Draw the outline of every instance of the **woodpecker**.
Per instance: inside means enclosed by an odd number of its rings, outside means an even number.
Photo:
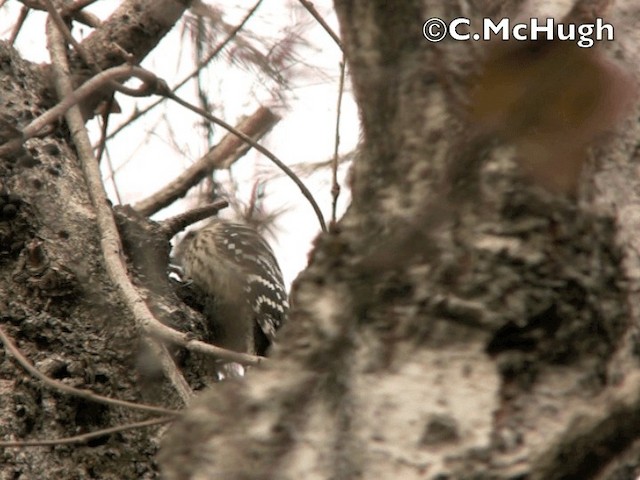
[[[216,219],[201,229],[189,232],[176,248],[175,256],[183,270],[185,277],[200,292],[203,299],[203,312],[207,320],[211,340],[215,345],[231,350],[263,356],[274,340],[276,333],[286,318],[289,306],[281,271],[274,253],[263,237],[253,228],[247,225]]]

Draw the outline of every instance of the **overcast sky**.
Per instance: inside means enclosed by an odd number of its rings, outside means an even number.
[[[275,108],[283,118],[270,135],[263,140],[264,145],[289,165],[327,160],[333,156],[341,52],[320,26],[295,2],[276,2],[265,0],[246,28],[262,38],[280,38],[288,27],[299,25],[298,32],[311,46],[296,50],[299,59],[291,68],[294,78],[284,104],[270,93],[274,84],[252,69],[230,68],[223,62],[216,63],[203,77],[208,96],[214,107],[214,114],[234,125],[241,115],[250,115],[260,104]],[[102,162],[108,192],[115,204],[114,179],[123,203],[134,203],[159,189],[207,151],[208,145],[202,119],[178,106],[167,102],[124,130],[108,144],[109,157],[116,173],[112,180],[106,160]],[[287,209],[277,223],[276,237],[269,239],[281,264],[286,282],[290,283],[304,266],[311,243],[319,231],[319,224],[309,204],[289,178],[280,177],[266,183],[266,209],[271,210]],[[193,69],[193,55],[187,39],[179,28],[174,28],[142,65],[173,85]],[[49,61],[44,45],[44,14],[35,12],[30,15],[15,44],[23,57],[36,62]],[[258,171],[264,179],[278,173],[261,154],[251,151],[231,171],[243,199],[248,201]],[[356,107],[347,88],[342,105],[340,153],[347,153],[355,148],[359,132]],[[331,206],[331,170],[326,169],[303,179],[319,204],[328,223]],[[21,6],[16,0],[9,0],[0,14],[0,38],[7,39]],[[256,1],[237,0],[230,6],[223,6],[224,22],[235,26]],[[124,113],[110,117],[111,130],[124,121],[135,107],[147,105],[155,99],[131,99],[118,95]],[[314,5],[337,33],[338,26],[329,0],[315,0]],[[117,4],[113,0],[98,1],[90,10],[104,18]],[[157,214],[158,219],[186,210],[187,204],[181,202]],[[177,92],[182,97],[197,104],[193,83]],[[75,37],[80,40],[90,34],[89,27],[74,28]],[[343,212],[349,195],[344,185],[339,211]],[[98,139],[96,120],[90,122],[93,139]],[[226,132],[216,127],[214,143]],[[339,178],[344,179],[344,167]]]

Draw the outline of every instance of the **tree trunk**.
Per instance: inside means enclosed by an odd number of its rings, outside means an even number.
[[[66,124],[57,121],[51,134],[28,140],[20,152],[0,158],[0,324],[25,356],[44,374],[67,385],[123,400],[178,406],[180,402],[172,388],[163,382],[156,368],[145,368],[145,353],[130,312],[124,307],[105,271],[95,213]],[[50,389],[17,366],[6,348],[0,351],[0,437],[4,440],[55,440],[142,420],[143,416],[134,410],[109,406],[62,393],[57,389]],[[75,444],[61,444],[50,447],[2,448],[0,479],[62,478],[67,479],[157,478],[157,470],[152,458],[157,448],[157,430],[128,429],[93,439],[80,448]],[[83,44],[101,70],[125,63],[123,52],[129,52],[137,61],[149,53],[180,17],[189,3],[171,0],[126,2]],[[50,67],[25,63],[7,44],[0,42],[0,145],[15,139],[28,123],[56,103]],[[81,65],[77,57],[71,57],[73,65]],[[164,253],[168,257],[168,244]]]
[[[607,12],[605,2],[567,2],[480,2],[335,0],[363,127],[363,142],[351,176],[353,204],[333,232],[319,237],[309,266],[293,286],[291,318],[267,367],[251,370],[246,380],[221,384],[202,395],[166,437],[160,459],[167,478],[282,479],[348,478],[457,479],[631,479],[640,473],[638,342],[638,308],[635,295],[640,277],[637,238],[638,181],[635,146],[640,134],[635,109],[613,134],[602,134],[618,116],[617,97],[634,100],[616,87],[637,84],[611,58],[636,73],[639,64],[638,6],[630,0],[620,1]],[[421,27],[427,18],[471,17],[473,23],[483,16],[528,18],[554,9],[558,20],[603,16],[615,26],[615,42],[604,42],[588,53],[576,53],[561,44],[502,47],[493,42],[425,42]],[[582,103],[597,96],[607,100],[604,110],[580,110]],[[523,81],[526,93],[509,103],[507,86],[518,88]],[[589,94],[575,104],[565,100],[585,91]],[[581,65],[581,70],[569,71],[567,65]]]

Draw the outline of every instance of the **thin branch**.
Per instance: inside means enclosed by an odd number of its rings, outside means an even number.
[[[26,6],[23,6],[20,11],[18,19],[17,19],[8,42],[10,45],[14,45],[18,35],[21,30],[28,15],[30,11],[30,8]]]
[[[167,89],[167,92],[160,92],[184,107],[206,118],[210,121],[222,127],[240,138],[253,147],[268,158],[284,172],[298,187],[303,195],[311,205],[319,221],[322,231],[326,232],[327,230],[323,215],[317,203],[308,189],[292,170],[270,151],[260,144],[254,141],[242,132],[239,131],[229,124],[215,116],[197,107],[182,99]]]
[[[190,80],[199,74],[202,69],[218,55],[239,32],[253,15],[260,5],[263,0],[258,0],[254,6],[250,9],[242,20],[227,36],[222,42],[215,47],[213,51],[208,54],[201,62],[197,64],[194,70],[174,86],[171,90],[175,92],[183,86]],[[141,110],[137,110],[122,124],[107,136],[107,139],[111,139],[121,131],[142,116],[165,100],[165,96]]]
[[[250,146],[234,134],[227,134],[221,141],[206,154],[160,190],[149,197],[135,204],[134,209],[145,215],[149,216],[170,204],[178,198],[185,195],[186,191],[216,169],[228,168],[237,160],[247,153]],[[237,129],[249,137],[256,140],[260,138],[272,129],[280,119],[266,107],[260,107],[257,111],[239,123]]]
[[[312,2],[305,0],[299,0],[304,7],[325,30],[331,37],[341,50],[344,52],[344,48],[342,42],[338,36],[330,27],[315,8]]]
[[[332,153],[331,158],[318,161],[302,161],[289,165],[292,170],[302,177],[309,176],[319,171],[327,169],[331,169],[334,160]],[[352,162],[356,154],[357,153],[353,150],[339,156],[338,160],[339,166],[349,162]],[[265,171],[263,176],[267,181],[273,179],[282,178],[283,174],[279,171]]]
[[[119,432],[164,424],[173,421],[173,417],[162,417],[138,422],[134,422],[109,428],[102,429],[92,432],[64,438],[41,440],[11,441],[0,442],[0,448],[15,447],[53,446],[58,445],[86,443],[93,439]]]
[[[64,99],[56,108],[58,112],[64,111],[82,167],[92,203],[97,215],[97,221],[105,264],[108,274],[132,314],[140,332],[181,346],[192,351],[214,356],[221,359],[248,365],[257,365],[264,361],[262,357],[231,351],[193,339],[191,335],[173,330],[156,319],[129,279],[125,263],[121,255],[122,247],[115,223],[104,190],[97,161],[93,155],[89,138],[77,102],[90,88],[82,89],[86,85],[108,76],[117,77],[126,73],[140,78],[148,84],[144,88],[154,85],[160,91],[166,94],[168,87],[150,72],[140,68],[131,66],[113,68],[100,73],[74,92],[68,71],[68,66],[61,34],[48,21],[48,34],[57,90]],[[165,347],[161,347],[163,353],[161,361],[165,374],[186,404],[192,396],[192,391],[169,357]],[[218,120],[226,128],[262,152],[268,151],[254,142],[248,137],[222,121]],[[31,127],[37,132],[42,128]]]
[[[80,1],[73,4],[63,6],[62,13],[61,11],[63,17],[70,16],[75,20],[83,24],[93,28],[98,28],[102,23],[98,17],[91,13],[80,10],[88,5],[86,4],[94,3],[95,0],[91,0],[90,2],[84,1]],[[47,11],[47,7],[38,0],[17,0],[25,6],[35,10]]]
[[[196,64],[202,63],[203,58],[203,48],[206,43],[204,30],[203,19],[200,15],[196,17],[197,22],[194,41],[195,45]],[[206,89],[204,84],[208,82],[202,78],[202,69],[195,79],[196,94],[202,108],[208,111],[213,110],[210,103]],[[213,145],[214,130],[213,126],[210,122],[206,122],[207,136],[207,147],[211,148]]]
[[[151,324],[158,323],[143,299],[132,284],[127,272],[126,264],[122,255],[122,247],[118,232],[102,181],[98,163],[93,154],[91,144],[80,108],[74,104],[65,115],[81,164],[88,190],[96,215],[102,250],[108,275],[134,318],[140,334],[147,332]],[[56,87],[59,96],[65,98],[74,95],[73,86],[70,78],[68,62],[62,36],[49,20],[47,26],[48,41],[54,72]],[[166,347],[162,346],[160,361],[165,375],[186,405],[194,395],[188,384],[171,359]]]
[[[338,98],[337,104],[336,121],[335,133],[334,152],[332,164],[332,186],[331,190],[332,196],[332,213],[330,226],[334,227],[337,220],[337,204],[340,192],[340,186],[338,182],[337,175],[339,160],[340,128],[341,109],[344,90],[345,70],[345,65],[346,59],[344,55],[340,65],[340,74]]]
[[[96,156],[98,163],[101,163],[102,157],[104,153],[106,146],[106,138],[110,115],[110,111],[113,106],[114,102],[114,98],[112,96],[108,101],[105,110],[101,116],[100,135],[98,144],[96,150]],[[113,170],[111,172],[113,175]]]
[[[42,0],[51,19],[55,24],[58,30],[63,36],[73,47],[85,64],[95,72],[93,73],[99,73],[100,69],[89,55],[74,38],[61,15],[53,4],[52,0]]]
[[[149,348],[154,358],[158,359],[160,368],[165,376],[185,405],[188,405],[194,394],[190,386],[184,377],[181,371],[176,364],[165,344],[160,342],[155,341],[147,336],[142,336],[144,342]],[[145,303],[146,309],[154,322],[159,323],[152,314]],[[139,294],[136,290],[136,295]],[[130,280],[127,278],[130,284]]]
[[[26,140],[42,133],[45,128],[55,123],[72,107],[78,104],[114,80],[136,77],[145,82],[136,92],[147,94],[153,90],[152,84],[158,81],[157,77],[146,70],[139,67],[128,65],[122,65],[102,71],[80,86],[77,90],[68,92],[58,104],[35,119],[22,131],[22,136],[14,139],[0,146],[0,157],[10,155],[18,151]]]
[[[109,118],[111,118],[108,112],[110,111],[113,104],[113,97],[111,97],[107,103],[107,107],[104,114],[102,116],[102,123],[100,126],[100,139],[96,151],[96,157],[98,163],[102,163],[103,154],[106,158],[107,164],[107,168],[109,171],[109,176],[118,205],[122,205],[122,198],[120,194],[120,189],[116,180],[115,170],[113,167],[113,163],[107,149],[107,129],[109,125]]]
[[[228,206],[228,202],[225,200],[219,200],[214,203],[193,209],[186,212],[169,218],[161,222],[162,228],[169,239],[171,238],[188,226],[218,213],[218,211]]]
[[[87,400],[107,405],[128,408],[156,414],[169,415],[178,415],[179,412],[161,407],[131,402],[112,398],[97,394],[89,390],[76,388],[59,381],[50,378],[42,373],[25,357],[6,332],[0,326],[0,340],[4,345],[6,349],[26,371],[52,389]]]
[[[228,362],[234,362],[249,366],[256,366],[267,362],[266,358],[225,349],[220,347],[197,340],[194,340],[191,334],[179,332],[155,320],[152,324],[145,325],[146,332],[154,337],[180,346],[192,352],[208,355]]]
[[[115,176],[116,176],[117,170],[114,166],[112,159],[108,150],[105,145],[103,156],[105,155],[108,169],[108,173],[105,179],[105,183],[110,180],[116,196],[116,200],[118,205],[122,205],[122,200],[117,183]],[[96,158],[100,158],[97,155]]]
[[[101,240],[101,244],[107,272],[133,316],[139,331],[155,338],[166,340],[195,352],[211,355],[221,359],[249,365],[257,365],[264,361],[262,357],[231,351],[193,339],[191,335],[174,330],[158,321],[153,315],[143,299],[132,284],[128,276],[125,262],[121,254],[122,248],[117,228],[104,189],[98,164],[93,154],[90,142],[80,110],[75,104],[69,110],[65,116],[80,160],[92,203],[96,212],[97,222]],[[66,97],[73,94],[64,45],[60,33],[48,22],[48,33],[52,60],[54,66],[56,85],[60,96]],[[191,398],[192,393],[188,385],[171,360],[165,348],[162,347],[169,364],[172,366],[171,371],[164,370],[185,403]],[[151,72],[146,71],[144,77],[154,77],[163,90],[168,88],[164,82],[160,82]],[[132,67],[133,71],[144,70],[137,67]]]
[[[98,17],[88,12],[80,10],[95,2],[97,0],[80,0],[72,4],[64,5],[61,14],[63,17],[70,16],[75,20],[83,24],[93,28],[98,28],[102,23]],[[38,0],[17,0],[27,7],[34,10],[47,11],[46,6],[42,4],[42,2]]]
[[[71,12],[75,12],[93,4],[97,2],[99,0],[76,0],[75,2],[67,7],[65,11]]]
[[[83,61],[95,76],[103,70],[101,68],[86,49],[76,41],[61,15],[54,6],[51,0],[42,0],[45,2],[47,11],[56,25],[59,31],[63,36],[73,47]],[[107,85],[111,89],[110,93],[112,97],[113,91],[118,91],[130,96],[147,96],[150,92],[146,89],[136,89],[127,87],[117,82],[110,80]]]

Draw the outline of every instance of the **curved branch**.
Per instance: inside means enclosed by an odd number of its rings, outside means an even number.
[[[86,443],[93,439],[119,432],[164,424],[172,421],[172,417],[161,417],[138,422],[130,423],[109,428],[102,429],[92,432],[75,436],[56,439],[39,440],[17,441],[0,442],[0,447],[23,447],[46,446],[50,446],[70,444]]]
[[[168,239],[170,239],[188,226],[192,224],[216,214],[220,210],[228,207],[228,202],[225,200],[219,200],[214,203],[190,210],[186,212],[169,218],[161,222],[161,225]]]
[[[146,332],[148,325],[159,322],[155,319],[144,300],[132,284],[122,255],[122,245],[102,181],[98,163],[94,156],[82,114],[79,107],[74,103],[65,115],[79,157],[91,200],[95,210],[105,264],[108,275],[134,318],[139,331]],[[48,21],[48,38],[58,94],[62,97],[68,98],[74,95],[65,49],[61,33]],[[163,371],[185,404],[189,402],[193,395],[190,387],[171,359],[169,354],[164,346],[150,346],[160,354],[160,361]]]
[[[157,77],[150,72],[142,68],[129,65],[123,65],[100,72],[75,90],[71,89],[66,95],[62,96],[62,101],[35,119],[22,131],[22,135],[0,146],[0,156],[7,156],[18,151],[24,142],[28,139],[38,135],[48,126],[56,122],[72,107],[79,104],[113,81],[133,77],[139,78],[145,83],[137,92],[149,92],[154,89]]]
[[[312,207],[318,219],[323,232],[327,231],[326,224],[322,213],[317,203],[306,186],[294,172],[276,156],[263,146],[256,142],[246,135],[229,124],[215,116],[185,101],[167,89],[166,91],[158,91],[158,93],[164,95],[190,110],[202,116],[232,133],[253,147],[268,158],[290,178],[298,187],[303,195],[308,201]]]
[[[198,183],[202,179],[216,169],[228,168],[237,160],[247,153],[250,146],[237,136],[233,134],[227,134],[220,142],[201,158],[157,192],[135,204],[134,209],[145,215],[149,216],[170,204],[177,199],[185,195],[187,190]],[[254,140],[260,138],[272,129],[280,119],[266,107],[260,107],[249,117],[241,121],[236,129]]]
[[[178,415],[180,412],[160,407],[131,402],[103,396],[85,389],[79,389],[48,377],[41,372],[26,358],[0,326],[0,340],[4,345],[7,351],[11,353],[16,360],[25,370],[48,386],[58,391],[91,401],[108,405],[133,409],[155,414],[170,415]]]

